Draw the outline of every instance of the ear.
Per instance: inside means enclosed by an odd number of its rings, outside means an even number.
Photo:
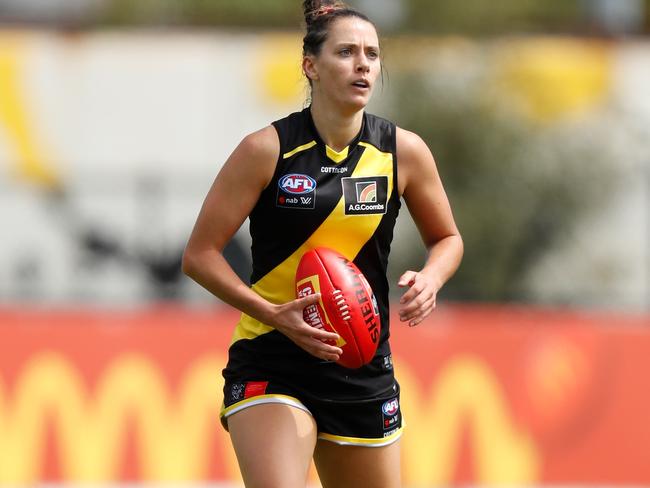
[[[312,55],[303,56],[302,67],[303,72],[308,79],[312,81],[319,79],[318,72],[316,68],[314,59]]]

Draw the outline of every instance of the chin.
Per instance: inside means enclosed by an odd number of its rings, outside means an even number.
[[[371,98],[367,98],[356,98],[351,100],[347,100],[343,102],[343,106],[345,107],[346,111],[350,111],[357,112],[365,109],[369,102]]]

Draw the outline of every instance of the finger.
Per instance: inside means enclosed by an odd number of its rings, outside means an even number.
[[[337,342],[341,337],[336,333],[331,332],[311,327],[310,335],[311,337],[320,341],[332,341]]]
[[[405,322],[414,319],[423,315],[425,311],[430,311],[433,307],[435,303],[435,297],[431,296],[415,308],[407,312],[403,311],[400,312],[400,321]]]
[[[427,286],[427,282],[423,280],[416,278],[415,282],[410,285],[410,289],[403,294],[400,300],[400,304],[406,304],[412,300],[421,293]]]
[[[327,344],[320,341],[315,341],[310,344],[310,347],[304,348],[313,355],[320,358],[335,361],[339,359],[343,352],[339,347],[333,346]]]
[[[418,318],[411,320],[408,325],[410,326],[408,327],[414,327],[418,325],[422,322],[424,318],[422,317],[418,317]]]
[[[431,298],[423,303],[419,308],[407,316],[405,321],[415,319],[413,318],[423,317],[430,312],[435,302],[435,298]]]
[[[340,359],[340,356],[335,354],[322,353],[320,354],[312,354],[315,356],[319,358],[327,361],[336,362]]]
[[[294,300],[294,304],[301,309],[303,309],[310,305],[318,303],[321,298],[321,293],[316,293],[314,294],[308,295],[304,297]]]
[[[428,316],[429,316],[435,307],[435,305],[432,305],[419,316],[409,321],[409,327],[413,327],[419,324]]]
[[[436,296],[434,294],[432,290],[427,290],[415,296],[412,300],[400,307],[399,312],[400,316],[408,315],[421,308]]]
[[[324,343],[320,343],[318,347],[321,353],[336,356],[337,360],[343,353],[343,352],[341,348]]]
[[[416,272],[409,270],[402,274],[398,281],[398,286],[402,287],[411,286],[415,281],[417,274]]]

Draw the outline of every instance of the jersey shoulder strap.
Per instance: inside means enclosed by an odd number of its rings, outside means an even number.
[[[313,143],[315,146],[315,140],[309,122],[307,118],[308,114],[304,114],[306,109],[300,112],[295,112],[284,118],[273,122],[272,124],[275,128],[278,134],[281,148],[280,155],[281,159],[293,151],[297,149]]]

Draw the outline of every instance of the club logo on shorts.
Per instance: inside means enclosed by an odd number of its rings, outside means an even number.
[[[245,384],[243,383],[235,383],[231,385],[230,392],[230,398],[232,402],[236,402],[243,399],[244,398]]]
[[[315,209],[315,191],[317,184],[315,180],[308,175],[293,173],[282,176],[278,182],[278,192],[276,202],[277,207],[289,208],[308,209]]]
[[[346,177],[341,179],[342,183],[346,215],[386,214],[388,195],[388,176],[369,176],[367,177]]]

